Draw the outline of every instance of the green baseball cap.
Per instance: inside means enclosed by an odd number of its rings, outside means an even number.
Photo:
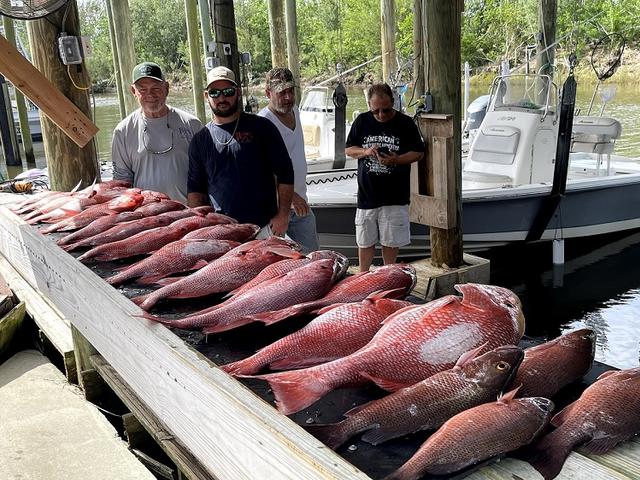
[[[139,80],[143,78],[151,78],[160,81],[164,81],[164,77],[161,69],[159,65],[155,63],[151,62],[144,62],[135,66],[132,73],[133,83],[135,83]]]

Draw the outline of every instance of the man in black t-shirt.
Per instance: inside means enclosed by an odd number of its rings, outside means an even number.
[[[368,91],[369,111],[358,116],[351,127],[346,143],[345,153],[349,156],[358,159],[358,206],[355,219],[356,229],[356,242],[358,246],[360,271],[368,271],[374,256],[376,243],[380,241],[384,264],[395,263],[399,248],[410,243],[409,214],[410,180],[410,164],[421,159],[424,154],[424,145],[417,127],[411,118],[393,109],[393,94],[388,84],[373,84]]]
[[[234,218],[242,223],[253,223],[261,227],[257,239],[273,235],[284,236],[287,230],[294,187],[294,174],[291,160],[283,140],[278,130],[270,120],[242,112],[240,108],[239,91],[234,74],[230,69],[221,66],[210,70],[207,76],[207,87],[204,94],[212,110],[212,121],[192,138],[189,148],[189,169],[187,182],[188,204],[192,207],[211,203],[219,211]]]

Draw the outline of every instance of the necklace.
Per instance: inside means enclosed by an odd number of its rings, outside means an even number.
[[[238,127],[240,116],[236,119],[236,121],[235,126],[233,130],[230,135],[230,138],[226,141],[222,141],[217,138],[215,133],[215,129],[211,130],[212,135],[215,142],[223,146],[227,146],[228,145],[233,141],[234,137],[235,134]],[[214,123],[213,125],[219,127],[217,128],[221,128]]]
[[[174,148],[174,141],[173,130],[169,124],[169,115],[171,112],[170,108],[167,113],[167,128],[171,133],[171,144],[168,148],[161,150],[157,151],[149,147],[146,137],[149,136],[147,120],[143,113],[142,116],[144,126],[142,138],[144,148],[149,152],[153,154],[159,155],[167,153]]]

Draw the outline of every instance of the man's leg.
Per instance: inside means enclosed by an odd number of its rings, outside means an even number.
[[[396,263],[397,255],[398,257],[399,248],[397,247],[388,247],[383,245],[382,248],[382,252],[383,260],[385,265]]]
[[[370,247],[364,248],[358,248],[359,268],[360,272],[364,272],[368,271],[370,267],[374,257],[375,251],[375,245]]]
[[[408,205],[404,206],[394,206],[383,206],[380,213],[380,242],[382,246],[382,254],[385,265],[395,263],[397,259],[399,248],[410,243],[410,232],[409,209]]]
[[[318,237],[316,229],[316,221],[314,213],[310,210],[309,214],[305,216],[298,216],[292,211],[290,217],[287,235],[301,246],[303,250],[302,251],[306,254],[319,249]]]
[[[377,218],[379,209],[357,209],[355,218],[356,236],[356,242],[358,247],[359,267],[361,272],[368,271],[372,263],[375,251],[375,246],[378,240],[378,227]]]

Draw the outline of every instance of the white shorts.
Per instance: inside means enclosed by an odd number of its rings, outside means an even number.
[[[374,246],[379,241],[382,246],[395,248],[404,246],[410,244],[410,232],[409,209],[409,205],[395,205],[391,206],[385,206],[373,209],[357,209],[355,218],[356,234],[356,242],[359,248],[368,248]]]
[[[262,239],[266,239],[274,235],[269,224],[268,224],[260,229],[254,238],[257,239],[261,240]],[[292,240],[291,239],[286,233],[283,238],[290,240]]]

